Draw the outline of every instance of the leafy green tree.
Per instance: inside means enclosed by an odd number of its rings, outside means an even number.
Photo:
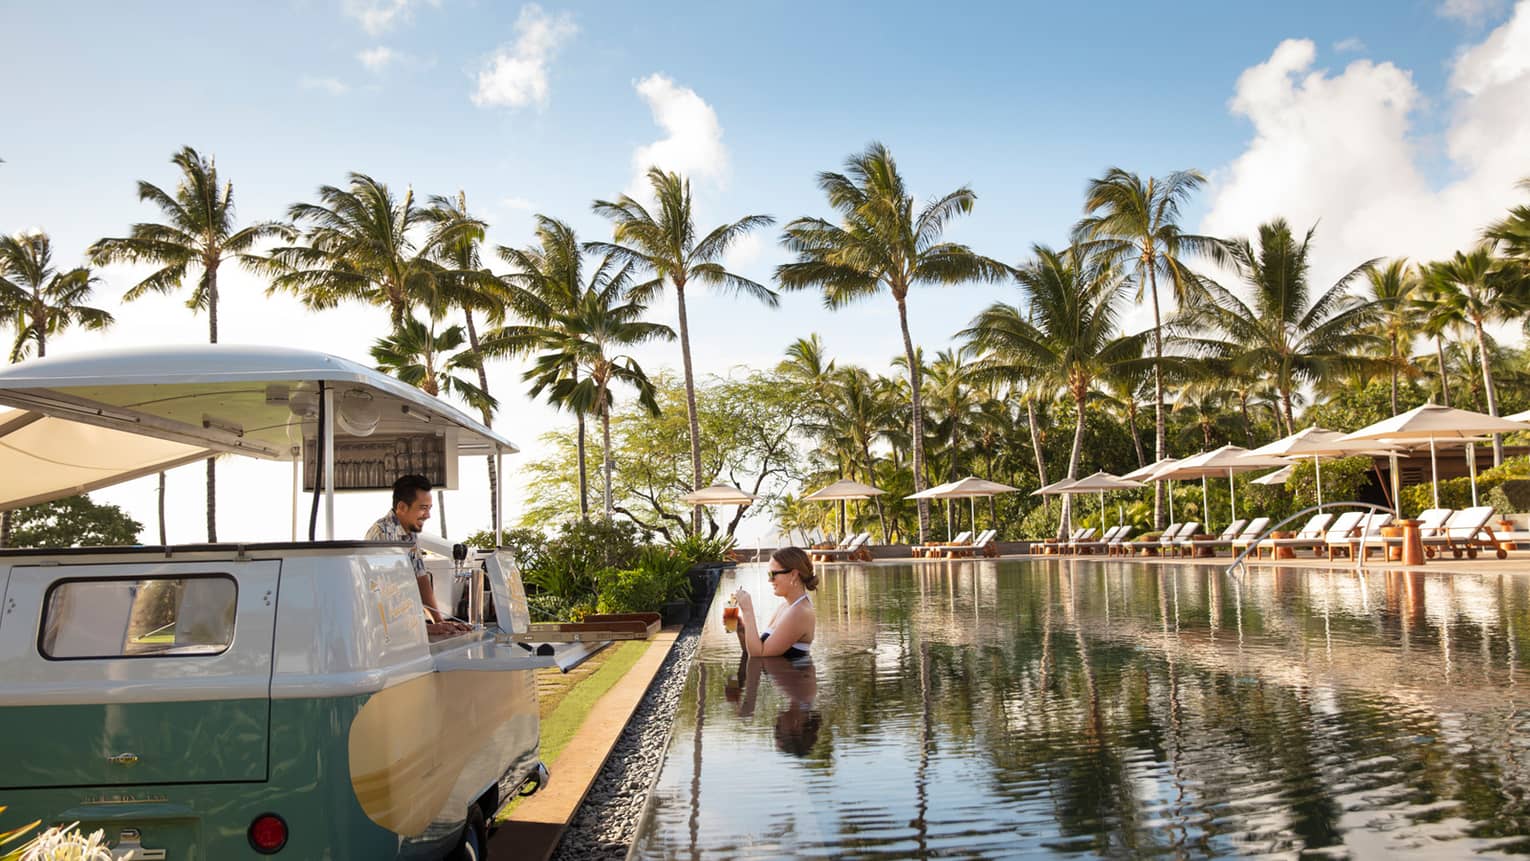
[[[1165,393],[1163,376],[1164,332],[1158,281],[1161,275],[1169,281],[1175,298],[1180,307],[1190,304],[1197,279],[1185,266],[1184,256],[1199,253],[1216,257],[1219,251],[1213,238],[1184,233],[1179,224],[1181,206],[1206,182],[1204,176],[1195,170],[1176,171],[1163,178],[1149,177],[1145,182],[1137,175],[1113,166],[1101,177],[1090,182],[1085,201],[1086,216],[1075,228],[1075,234],[1088,243],[1092,252],[1102,253],[1122,264],[1130,263],[1135,272],[1139,303],[1145,286],[1153,311],[1153,333],[1155,436],[1155,461],[1166,457]],[[1155,485],[1154,528],[1163,529],[1163,483]]]
[[[350,173],[348,189],[324,185],[318,189],[319,203],[297,203],[289,208],[289,218],[302,228],[306,244],[275,248],[263,265],[273,274],[270,291],[294,293],[311,310],[331,309],[346,301],[358,301],[388,309],[393,329],[403,329],[411,309],[437,301],[441,266],[435,262],[466,237],[482,234],[484,222],[468,217],[442,219],[428,207],[417,206],[412,189],[397,199],[386,185],[365,174]]]
[[[237,228],[233,184],[220,179],[214,160],[187,146],[170,158],[181,174],[172,194],[146,180],[138,183],[138,200],[154,204],[161,212],[163,222],[132,224],[126,237],[104,238],[93,245],[89,252],[98,265],[116,262],[149,264],[158,268],[124,294],[124,301],[134,301],[152,293],[171,293],[182,288],[191,272],[198,273],[186,307],[208,313],[209,343],[219,343],[219,273],[224,262],[234,260],[249,270],[261,267],[254,253],[257,245],[267,239],[292,237],[291,227],[276,221],[262,221]],[[208,542],[216,542],[216,460],[206,459],[207,526]]]
[[[800,217],[786,226],[782,241],[798,260],[778,267],[777,278],[784,290],[821,289],[825,306],[834,309],[887,292],[897,305],[909,380],[914,486],[921,491],[926,488],[921,368],[908,326],[907,303],[910,290],[917,285],[948,285],[978,280],[997,281],[1008,269],[960,244],[940,241],[946,225],[957,216],[971,212],[977,195],[966,185],[936,198],[917,210],[889,149],[875,142],[864,151],[847,159],[844,173],[821,172],[817,183],[840,218],[838,224],[819,217]],[[928,502],[921,499],[918,505],[918,535],[924,541],[929,527]]]
[[[102,331],[115,321],[109,312],[85,304],[99,281],[86,266],[60,272],[53,265],[51,240],[45,232],[0,236],[0,321],[8,324],[16,333],[9,356],[10,363],[26,358],[30,345],[35,345],[37,357],[45,357],[48,337],[75,326]]]
[[[1501,320],[1516,319],[1530,304],[1530,284],[1523,273],[1496,256],[1491,245],[1481,244],[1467,252],[1457,251],[1450,259],[1433,263],[1427,267],[1426,276],[1438,292],[1439,314],[1447,319],[1470,326],[1474,334],[1488,414],[1498,416],[1498,400],[1491,367],[1486,325]],[[1502,465],[1503,457],[1502,435],[1494,435],[1494,466]]]
[[[960,335],[970,340],[987,355],[978,373],[1001,380],[1036,379],[1069,396],[1076,412],[1074,435],[1066,478],[1076,479],[1084,439],[1087,404],[1095,388],[1116,366],[1141,361],[1142,335],[1123,336],[1118,333],[1119,303],[1128,281],[1108,255],[1089,255],[1080,244],[1059,252],[1042,245],[1033,246],[1033,258],[1014,271],[1022,291],[1021,306],[996,303],[980,313]],[[1062,521],[1068,522],[1072,497],[1064,496]]]
[[[779,304],[776,294],[765,286],[726,270],[721,262],[729,247],[752,230],[775,223],[769,215],[750,215],[715,228],[698,240],[689,181],[676,174],[653,167],[646,174],[654,196],[655,213],[625,194],[613,202],[598,199],[593,205],[594,211],[614,222],[613,243],[590,243],[591,248],[652,272],[653,279],[632,286],[631,299],[646,305],[669,283],[676,295],[690,443],[693,490],[702,487],[701,440],[695,400],[695,389],[685,291],[690,284],[697,283],[754,298],[771,308]],[[692,508],[692,531],[699,531],[702,506]]]
[[[1294,404],[1300,386],[1343,371],[1348,366],[1366,362],[1380,343],[1373,329],[1377,305],[1348,293],[1348,287],[1374,263],[1362,263],[1316,296],[1308,280],[1310,244],[1315,228],[1298,243],[1283,218],[1260,226],[1257,246],[1249,239],[1224,240],[1221,244],[1227,261],[1243,282],[1249,300],[1208,279],[1203,279],[1204,300],[1184,310],[1176,324],[1178,340],[1202,356],[1227,362],[1235,373],[1255,373],[1269,381],[1278,392],[1285,434],[1295,431]]]
[[[118,506],[93,502],[87,495],[77,495],[45,503],[19,508],[14,511],[12,547],[53,547],[129,545],[137,543],[142,525],[130,517]]]

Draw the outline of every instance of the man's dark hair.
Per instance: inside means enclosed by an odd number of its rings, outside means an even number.
[[[430,482],[426,477],[416,474],[407,474],[399,478],[393,485],[392,497],[395,508],[399,503],[412,506],[415,502],[419,491],[431,492],[433,488]]]

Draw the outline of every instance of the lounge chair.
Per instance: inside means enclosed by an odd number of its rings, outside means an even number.
[[[1110,543],[1125,526],[1110,526],[1101,537],[1072,543],[1074,551],[1081,554],[1091,554],[1098,551],[1107,549]]]
[[[1193,521],[1184,522],[1176,537],[1165,543],[1161,537],[1160,542],[1163,555],[1179,555],[1180,551],[1185,547],[1194,535],[1200,534],[1201,523]]]
[[[950,542],[912,546],[911,551],[915,557],[929,557],[938,556],[941,551],[953,547],[959,547],[968,545],[972,536],[971,531],[963,531],[955,536]]]
[[[1422,511],[1416,519],[1420,522],[1418,526],[1421,540],[1432,538],[1442,535],[1442,528],[1455,511],[1448,508],[1438,508]],[[1406,539],[1402,536],[1383,536],[1374,543],[1366,542],[1365,550],[1367,557],[1373,550],[1381,552],[1402,546]],[[1432,556],[1433,552],[1426,547],[1426,553]]]
[[[1326,528],[1335,516],[1331,513],[1321,512],[1312,516],[1307,523],[1293,537],[1282,539],[1266,538],[1258,542],[1256,549],[1256,558],[1261,557],[1267,551],[1273,559],[1278,548],[1301,546],[1315,546],[1320,542]]]
[[[1118,555],[1129,555],[1131,551],[1130,535],[1134,530],[1132,525],[1126,524],[1121,526],[1117,533],[1108,543],[1106,549],[1107,555],[1113,556]]]
[[[1069,541],[1064,547],[1064,551],[1070,553],[1077,554],[1081,552],[1080,547],[1083,545],[1087,545],[1094,541],[1097,530],[1095,527],[1087,527],[1074,539]]]
[[[1342,543],[1329,543],[1326,548],[1329,561],[1334,560],[1339,553],[1343,553],[1354,559],[1362,549],[1373,546],[1384,548],[1380,529],[1392,523],[1393,515],[1389,512],[1372,512],[1365,515],[1357,526],[1354,535]]]
[[[871,538],[869,532],[862,532],[853,537],[847,546],[830,549],[822,549],[809,551],[810,557],[813,561],[823,562],[846,561],[858,558],[864,558],[862,551]]]
[[[1247,548],[1257,540],[1266,530],[1270,526],[1271,518],[1262,516],[1250,520],[1239,534],[1226,543],[1232,553],[1236,553]]]
[[[992,544],[996,534],[996,530],[990,529],[983,532],[968,545],[944,548],[941,554],[948,558],[974,557],[978,554],[984,552]]]
[[[1175,543],[1175,549],[1178,554],[1192,557],[1197,549],[1214,549],[1217,545],[1228,546],[1241,533],[1247,523],[1246,519],[1237,519],[1232,522],[1220,533],[1215,537],[1196,541],[1194,534],[1181,536]]]
[[[1299,536],[1295,538],[1273,540],[1273,547],[1289,549],[1293,552],[1303,549],[1311,549],[1315,557],[1324,552],[1330,544],[1345,544],[1366,515],[1359,511],[1350,511],[1339,514],[1322,534],[1315,538]]]
[[[1448,551],[1458,560],[1464,553],[1468,558],[1475,559],[1479,549],[1493,549],[1499,559],[1506,558],[1508,553],[1487,525],[1495,510],[1490,506],[1478,506],[1457,511],[1446,521],[1434,536],[1423,539],[1425,550],[1432,557],[1434,553]]]
[[[1169,525],[1159,536],[1156,542],[1144,542],[1146,546],[1156,546],[1160,554],[1167,555],[1168,550],[1178,536],[1179,532],[1184,528],[1185,524],[1180,522],[1174,522]]]

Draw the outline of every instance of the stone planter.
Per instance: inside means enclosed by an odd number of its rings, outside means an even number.
[[[684,601],[671,601],[661,605],[660,611],[663,626],[683,625],[690,617],[691,612],[690,605]]]

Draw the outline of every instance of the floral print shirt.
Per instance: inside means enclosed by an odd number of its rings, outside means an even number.
[[[418,547],[416,534],[403,526],[397,518],[396,513],[390,511],[387,515],[375,522],[366,533],[365,541],[404,542],[410,545],[409,554],[417,578],[426,576],[426,566],[422,553]]]

